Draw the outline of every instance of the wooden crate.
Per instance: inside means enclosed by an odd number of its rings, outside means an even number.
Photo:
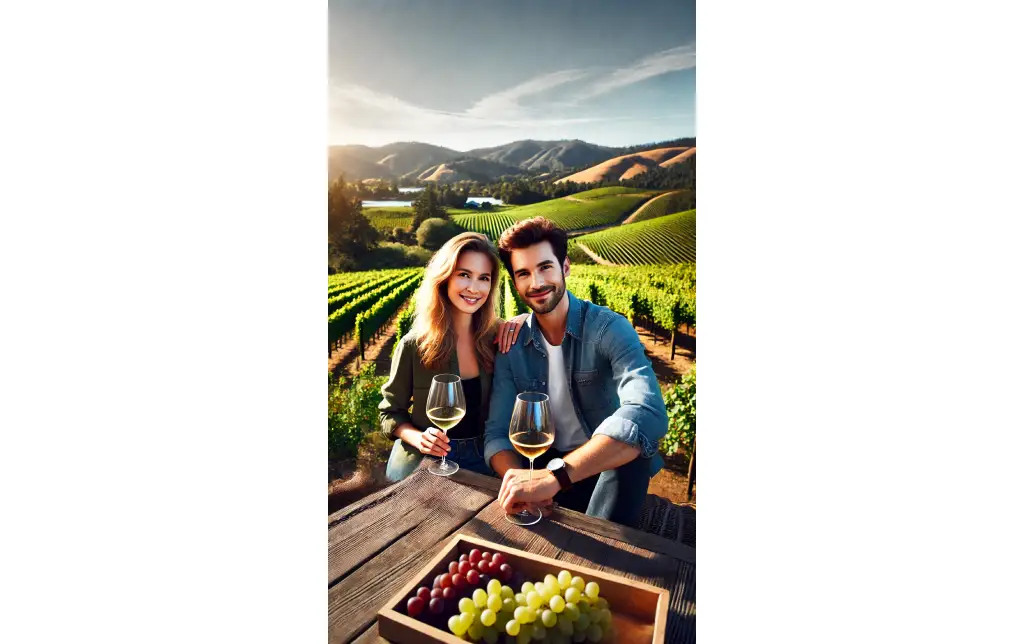
[[[418,586],[432,587],[434,576],[448,572],[447,563],[476,548],[485,551],[504,553],[510,565],[531,581],[541,581],[546,574],[556,574],[563,569],[582,577],[588,582],[595,581],[600,585],[600,596],[607,600],[611,609],[615,638],[606,637],[601,641],[625,644],[664,644],[669,603],[669,591],[648,584],[634,581],[621,576],[545,557],[473,537],[455,534],[423,568],[416,572],[399,592],[393,596],[378,614],[379,633],[383,637],[398,644],[420,644],[431,643],[460,644],[466,641],[446,629],[442,630],[399,612]],[[497,641],[504,642],[504,635]]]

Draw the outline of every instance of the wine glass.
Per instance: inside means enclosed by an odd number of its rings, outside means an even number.
[[[534,459],[549,449],[554,440],[554,428],[550,418],[549,398],[546,394],[534,392],[526,392],[517,395],[509,430],[509,436],[514,448],[530,461],[530,480],[532,480]],[[516,514],[505,514],[506,521],[522,526],[537,524],[541,520],[542,514],[538,509],[535,514],[526,509]]]
[[[441,374],[433,377],[426,402],[426,415],[436,427],[445,432],[457,425],[465,415],[467,407],[460,377],[452,374]],[[449,476],[459,470],[459,464],[447,462],[443,454],[440,463],[435,462],[427,469],[431,474],[442,476]]]

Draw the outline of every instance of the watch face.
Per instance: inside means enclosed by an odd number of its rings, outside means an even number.
[[[555,458],[551,459],[547,465],[547,469],[552,470],[563,467],[564,463],[561,458]]]

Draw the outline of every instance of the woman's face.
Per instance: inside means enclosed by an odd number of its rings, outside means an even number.
[[[455,270],[448,280],[447,291],[448,298],[458,310],[468,314],[473,314],[483,306],[490,290],[493,278],[491,262],[488,254],[472,251],[468,251],[461,254],[457,262]]]

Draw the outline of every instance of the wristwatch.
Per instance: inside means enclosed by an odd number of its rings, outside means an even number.
[[[568,473],[567,466],[562,459],[557,457],[550,460],[546,467],[550,471],[554,474],[560,485],[561,491],[566,491],[572,486],[572,482]]]

